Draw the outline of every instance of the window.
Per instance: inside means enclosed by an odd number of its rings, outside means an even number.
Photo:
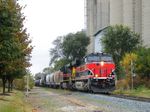
[[[112,62],[112,57],[110,56],[102,56],[101,59],[101,61],[108,62]]]
[[[99,62],[100,61],[100,57],[96,55],[91,55],[93,56],[88,56],[87,59],[88,62]]]
[[[86,60],[85,58],[86,62],[98,62],[102,61],[107,62],[112,62],[112,57],[107,55],[102,56],[95,55],[91,56],[88,56]]]

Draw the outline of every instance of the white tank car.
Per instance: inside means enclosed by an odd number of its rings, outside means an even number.
[[[40,84],[38,85],[42,86],[42,79],[40,79]]]
[[[54,73],[51,73],[49,79],[50,83],[50,87],[54,87],[55,83],[54,85]]]
[[[50,84],[50,74],[49,74],[47,75],[46,76],[46,86],[48,86],[49,88]]]

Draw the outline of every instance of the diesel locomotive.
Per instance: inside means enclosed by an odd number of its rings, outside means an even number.
[[[115,88],[115,63],[114,63],[111,55],[106,53],[91,53],[84,57],[82,61],[80,60],[76,60],[69,64],[64,66],[58,71],[53,73],[46,76],[46,85],[49,87],[59,88],[63,88],[73,90],[89,91],[94,92],[101,92],[108,93],[114,90]]]

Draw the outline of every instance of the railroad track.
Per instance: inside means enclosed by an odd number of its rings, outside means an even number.
[[[140,97],[135,96],[131,96],[119,94],[103,93],[87,93],[90,94],[94,94],[108,96],[113,97],[126,99],[139,101],[146,102],[150,103],[150,98]],[[81,92],[81,91],[80,90],[80,92]]]
[[[120,98],[133,100],[145,102],[149,102],[150,104],[150,98],[138,97],[134,96],[122,95],[109,94],[108,96],[116,97]]]

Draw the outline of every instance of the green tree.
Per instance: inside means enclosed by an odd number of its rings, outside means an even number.
[[[30,54],[32,50],[32,46],[30,46],[31,41],[29,40],[29,36],[26,32],[26,30],[23,26],[23,22],[25,18],[21,12],[22,8],[17,2],[16,0],[0,0],[0,53],[1,51],[0,58],[0,77],[2,78],[3,84],[3,93],[5,93],[5,84],[8,79],[8,82],[12,84],[13,79],[19,76],[19,77],[25,75],[26,71],[26,67],[28,67],[32,64],[29,63],[30,58]],[[10,88],[9,89],[10,91]]]
[[[51,60],[50,61],[50,66],[52,64],[60,58],[64,57],[63,56],[62,51],[62,47],[63,37],[59,36],[60,37],[56,37],[58,38],[52,42],[54,43],[52,43],[54,46],[54,48],[51,48],[50,51]]]
[[[51,68],[50,67],[46,67],[43,69],[43,73],[48,74],[52,73],[51,72]]]
[[[126,26],[120,25],[114,25],[116,26],[112,26],[108,27],[108,28],[105,33],[102,39],[101,40],[103,47],[105,52],[107,52],[111,53],[116,64],[117,68],[117,71],[118,77],[120,73],[119,74],[120,70],[119,72],[120,67],[119,63],[124,55],[126,54],[124,53],[128,53],[131,52],[136,49],[141,45],[141,40],[140,35],[130,30],[131,29]]]
[[[82,59],[85,55],[87,51],[87,47],[89,43],[89,39],[86,35],[84,31],[80,31],[75,33],[70,33],[65,36],[61,37],[59,37],[53,42],[54,46],[55,47],[50,50],[51,59],[50,64],[50,65],[54,64],[54,70],[57,70],[64,65],[69,63],[76,59]]]
[[[65,36],[64,39],[62,46],[63,55],[64,55],[66,59],[70,59],[72,61],[76,59],[82,59],[85,55],[87,51],[87,47],[89,43],[89,39],[86,35],[84,31],[82,31],[75,33],[76,34],[71,33]]]
[[[140,76],[141,78],[145,78],[150,79],[150,48],[146,48],[142,47],[143,48],[138,49],[136,52],[138,56],[136,63],[137,67],[136,65],[136,71]]]
[[[36,73],[34,77],[36,79],[34,80],[38,80],[41,79],[42,73],[38,72],[40,73]]]
[[[135,63],[137,60],[137,56],[138,58],[137,54],[133,53],[126,53],[120,63],[121,63],[121,66],[125,69],[123,69],[125,73],[125,77],[126,85],[123,85],[127,87],[126,89],[130,89],[132,86],[132,80],[131,80],[133,76],[132,77],[133,74],[131,72],[131,67],[133,69],[134,68],[135,70]],[[130,64],[133,63],[132,65]],[[134,67],[133,65],[134,63]]]
[[[55,65],[54,66],[53,71],[57,71],[58,70],[65,65],[71,62],[67,59],[65,58],[64,58],[62,59],[61,59],[57,61],[55,61]]]

